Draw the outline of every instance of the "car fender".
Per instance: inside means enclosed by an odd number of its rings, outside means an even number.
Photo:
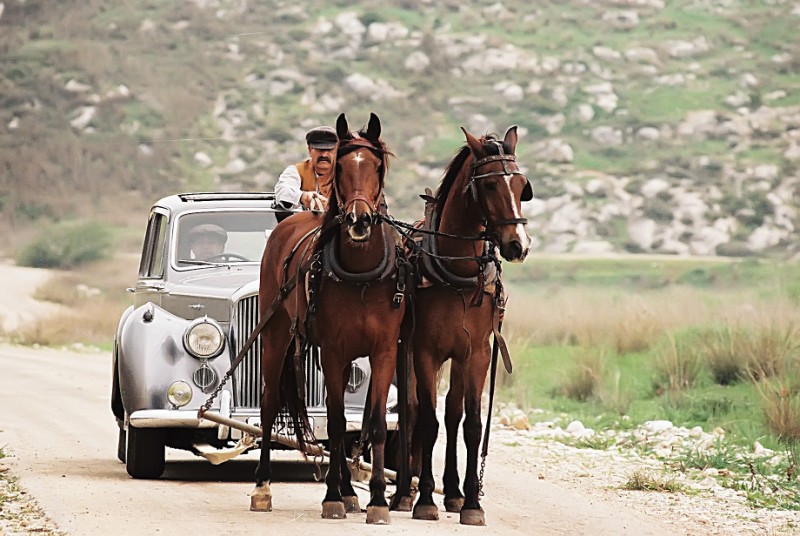
[[[167,389],[174,381],[183,380],[193,388],[192,400],[184,409],[199,408],[218,384],[230,365],[230,357],[227,341],[221,354],[208,361],[208,365],[216,374],[216,382],[203,392],[192,380],[193,374],[201,365],[201,360],[194,358],[184,348],[183,337],[191,321],[177,316],[148,301],[128,314],[122,324],[118,340],[118,363],[120,390],[126,413],[147,409],[172,409],[167,397]]]

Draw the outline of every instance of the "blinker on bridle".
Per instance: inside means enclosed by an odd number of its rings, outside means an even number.
[[[384,151],[365,138],[355,138],[338,147],[336,160],[360,148],[366,149],[372,152],[381,162],[379,169],[380,180],[382,185],[384,178]],[[370,200],[365,196],[358,194],[348,201],[346,205],[342,207],[342,200],[337,188],[337,181],[333,180],[333,188],[337,196],[339,213],[343,216],[347,213],[356,201],[363,201],[368,205],[373,214],[378,213],[378,206],[381,196],[380,191],[376,200]]]
[[[506,177],[516,175],[520,175],[526,179],[526,183],[521,196],[521,201],[529,201],[532,197],[532,191],[530,183],[523,173],[518,170],[509,170],[507,162],[516,162],[516,156],[513,154],[505,154],[501,142],[492,140],[492,142],[498,147],[499,154],[495,155],[490,155],[475,161],[471,164],[472,176],[463,191],[471,190],[473,199],[477,202],[486,221],[488,226],[501,225],[505,225],[528,224],[527,218],[515,218],[491,221],[486,216],[485,212],[478,196],[477,185],[477,181],[497,176],[501,176]],[[501,162],[503,171],[491,171],[487,173],[477,174],[478,168],[492,162]]]

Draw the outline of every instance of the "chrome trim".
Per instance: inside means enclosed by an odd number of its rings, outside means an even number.
[[[263,385],[261,369],[262,345],[257,341],[250,349],[245,357],[235,371],[233,377],[233,403],[235,408],[260,408]],[[256,327],[259,320],[257,295],[245,296],[237,302],[234,314],[235,317],[231,323],[233,348],[232,355],[238,355],[247,339]],[[319,350],[315,348],[306,358],[305,365],[305,389],[307,406],[312,408],[325,406],[325,388],[322,374],[315,364],[319,361],[315,357]]]

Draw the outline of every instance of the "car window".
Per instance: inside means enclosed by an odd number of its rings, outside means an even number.
[[[152,212],[149,220],[144,242],[139,272],[139,276],[143,278],[160,278],[164,276],[167,229],[168,228],[166,215],[158,212]]]
[[[268,236],[277,223],[274,213],[269,211],[229,210],[186,213],[180,216],[177,221],[176,258],[178,267],[187,267],[198,261],[204,261],[210,259],[214,262],[260,262]],[[197,241],[199,234],[218,240],[219,249],[214,251],[212,257],[205,253],[205,258],[192,249],[193,241]]]

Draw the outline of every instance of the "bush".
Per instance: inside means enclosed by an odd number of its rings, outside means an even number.
[[[69,269],[93,261],[108,257],[111,253],[112,241],[112,233],[110,227],[94,222],[86,222],[80,223],[71,222],[57,225],[43,232],[41,236],[23,248],[17,259],[17,265],[41,268],[52,268]]]

